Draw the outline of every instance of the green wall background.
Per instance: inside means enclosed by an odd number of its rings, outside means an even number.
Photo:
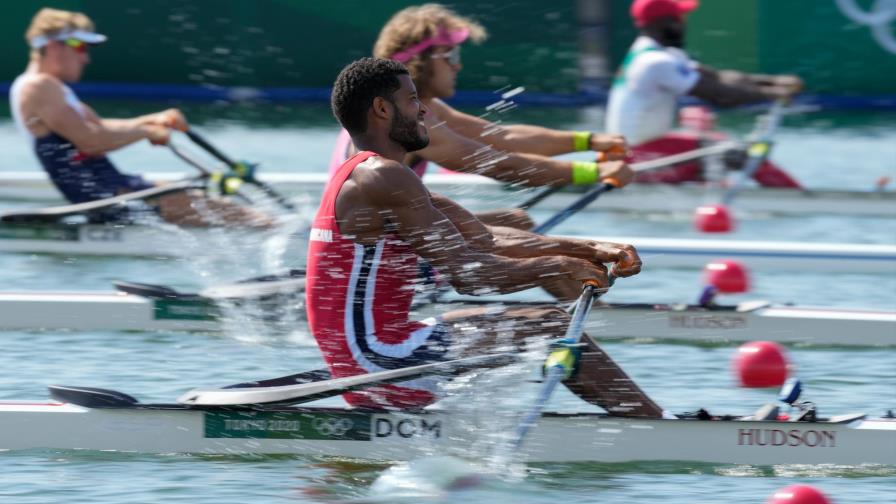
[[[0,61],[0,81],[10,81],[26,63],[27,51],[22,34],[34,13],[43,5],[85,12],[96,22],[99,31],[109,36],[109,42],[91,52],[93,61],[84,78],[89,81],[201,84],[210,85],[288,87],[329,87],[339,70],[349,61],[369,54],[382,25],[397,10],[420,2],[401,0],[332,0],[325,2],[294,0],[206,0],[202,1],[162,0],[135,2],[116,0],[52,0],[39,2],[22,0],[5,4],[5,15],[0,22],[0,41],[7,49]],[[464,47],[464,67],[459,84],[464,88],[487,90],[522,85],[532,89],[559,92],[574,92],[578,84],[578,42],[574,2],[472,0],[445,2],[460,13],[479,20],[491,34],[485,45]]]
[[[698,9],[689,15],[686,48],[692,57],[709,66],[765,73],[798,73],[806,82],[808,92],[845,95],[856,94],[896,94],[896,55],[887,52],[874,41],[869,28],[852,22],[841,13],[833,0],[703,0]],[[621,60],[636,34],[628,13],[631,0],[611,0],[609,21],[612,28],[609,46],[612,61],[616,64]],[[857,5],[865,11],[870,11],[872,0],[856,0]],[[896,20],[891,25],[891,30],[896,36]]]
[[[9,82],[24,68],[28,51],[21,36],[34,13],[43,5],[86,12],[96,21],[100,31],[110,36],[109,43],[92,51],[93,64],[86,70],[85,81],[233,86],[327,88],[344,63],[368,54],[382,24],[397,10],[419,2],[404,0],[331,0],[323,3],[303,0],[163,0],[141,1],[113,0],[19,0],[4,4],[4,16],[0,21],[0,41],[6,49],[0,57],[0,82]],[[896,94],[896,57],[878,46],[867,27],[853,23],[840,13],[833,0],[707,0],[689,17],[688,50],[699,61],[717,67],[769,73],[792,72],[802,75],[810,92],[834,94]],[[579,86],[578,52],[580,27],[577,18],[577,2],[603,2],[607,13],[608,39],[605,45],[613,67],[619,62],[636,34],[628,14],[630,0],[456,0],[445,3],[459,12],[479,20],[490,31],[490,39],[482,46],[465,46],[464,69],[459,78],[460,89],[492,90],[521,85],[534,92],[573,93]],[[868,10],[873,0],[856,0],[861,8]]]

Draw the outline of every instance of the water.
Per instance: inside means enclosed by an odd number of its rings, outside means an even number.
[[[13,503],[78,502],[92,503],[143,502],[457,502],[588,503],[595,502],[668,503],[763,502],[776,489],[799,481],[817,486],[839,503],[889,502],[896,488],[896,467],[761,467],[682,463],[580,464],[534,464],[523,480],[492,480],[472,490],[404,499],[372,493],[371,486],[388,465],[298,457],[223,457],[39,451],[1,454],[0,496]],[[251,325],[220,335],[163,333],[67,332],[5,332],[0,360],[0,399],[44,399],[46,384],[60,383],[121,389],[147,402],[169,402],[191,387],[220,385],[289,374],[323,366],[312,338],[301,328],[288,335],[253,334]],[[280,266],[296,267],[291,258],[261,260],[257,254],[236,254],[225,242],[208,248],[208,258],[93,258],[5,254],[0,257],[0,289],[107,289],[113,279],[127,279],[194,289],[261,273]],[[896,113],[818,113],[786,117],[773,157],[812,187],[869,188],[881,174],[896,178],[896,145],[892,136]],[[268,171],[324,171],[336,129],[323,105],[209,105],[185,107],[196,127],[232,155],[260,162]],[[737,389],[729,370],[733,347],[714,345],[637,344],[613,342],[604,347],[661,405],[672,411],[692,411],[702,406],[716,413],[746,414],[774,397],[771,391]],[[889,349],[790,348],[789,353],[804,383],[806,398],[818,403],[822,415],[861,411],[878,414],[896,406],[896,354]],[[791,271],[785,274],[754,274],[754,291],[729,301],[762,298],[778,302],[896,310],[896,280],[891,276]],[[741,220],[735,238],[824,242],[896,243],[896,218],[855,219],[828,215],[804,219],[756,216]],[[558,229],[557,233],[694,237],[689,216],[639,216],[591,213],[588,219],[573,218]],[[699,279],[694,271],[657,271],[618,282],[607,301],[692,302],[699,290]],[[165,150],[141,144],[116,153],[114,160],[129,171],[188,171]],[[600,123],[600,110],[517,109],[511,119],[577,129]],[[0,170],[38,169],[10,122],[0,122],[0,146],[5,154]],[[488,388],[486,400],[494,414],[511,415],[520,398],[519,384],[509,383]],[[98,102],[95,107],[105,116],[135,115],[162,108],[157,104]],[[752,117],[745,112],[722,114],[719,125],[731,133],[749,131]],[[563,389],[552,400],[552,410],[590,410]],[[300,239],[292,249],[305,247]]]

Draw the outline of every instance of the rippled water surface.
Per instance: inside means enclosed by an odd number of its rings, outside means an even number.
[[[686,463],[534,464],[523,477],[490,478],[474,489],[434,495],[421,488],[404,497],[379,493],[373,484],[389,465],[298,457],[143,455],[57,451],[1,453],[0,498],[15,503],[76,502],[90,503],[151,502],[388,502],[655,503],[762,503],[775,489],[800,481],[822,488],[838,503],[890,502],[896,490],[896,467],[785,466],[761,467]],[[235,319],[229,331],[219,335],[154,332],[4,332],[0,364],[0,399],[44,400],[46,384],[60,383],[120,389],[148,402],[169,402],[188,389],[284,375],[323,365],[312,337],[299,325],[290,334],[272,334]],[[127,279],[192,289],[300,265],[305,242],[301,237],[265,250],[224,236],[198,244],[205,254],[182,259],[0,255],[0,290],[105,290],[114,279]],[[772,156],[811,187],[869,188],[882,174],[896,178],[895,113],[815,112],[786,118]],[[603,347],[662,405],[672,411],[692,411],[702,407],[717,413],[747,414],[774,398],[774,391],[738,389],[729,370],[733,346],[609,342]],[[235,156],[262,162],[267,171],[324,171],[336,131],[325,107],[314,105],[185,107],[195,126]],[[864,411],[878,415],[896,407],[896,353],[892,349],[795,347],[788,350],[806,389],[804,396],[817,404],[822,415]],[[777,302],[896,310],[896,277],[854,274],[845,263],[841,270],[826,272],[753,273],[754,292],[729,298],[731,302],[760,298]],[[859,219],[827,215],[808,218],[753,216],[739,220],[738,239],[895,244],[896,217]],[[684,237],[700,238],[687,216],[644,216],[594,213],[565,222],[558,234]],[[607,301],[683,302],[695,300],[701,284],[695,270],[658,270],[618,282]],[[461,391],[460,401],[484,400],[495,414],[512,414],[529,388],[525,374],[518,381]],[[509,119],[577,129],[599,125],[600,110],[522,109]],[[188,171],[165,150],[138,144],[113,157],[125,170]],[[10,123],[0,121],[0,146],[5,154],[0,170],[37,170],[37,166]],[[736,135],[750,130],[751,115],[742,111],[721,115],[721,128]],[[152,111],[148,104],[97,102],[102,115],[127,115]],[[591,410],[565,390],[557,393],[550,407],[564,411]],[[437,480],[438,464],[422,474]],[[517,200],[510,195],[495,205],[513,205]],[[310,217],[314,205],[304,205],[302,218]],[[0,209],[24,206],[0,201]],[[536,210],[537,221],[549,215]]]

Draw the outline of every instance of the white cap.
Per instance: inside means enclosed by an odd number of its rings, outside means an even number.
[[[31,48],[35,49],[39,49],[47,45],[50,41],[55,40],[63,41],[69,39],[74,39],[82,41],[89,44],[99,44],[106,41],[107,37],[101,34],[79,29],[74,30],[65,30],[53,36],[41,35],[33,37],[30,41]]]

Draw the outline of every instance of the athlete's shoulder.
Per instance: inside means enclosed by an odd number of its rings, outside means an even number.
[[[31,72],[20,75],[19,79],[23,87],[35,89],[49,89],[60,90],[64,88],[63,82],[55,76],[45,73]]]
[[[51,75],[43,73],[26,73],[19,77],[17,84],[19,91],[20,100],[47,100],[64,94],[64,84],[57,78]]]
[[[372,156],[361,163],[357,165],[352,174],[351,179],[368,198],[381,202],[401,203],[405,196],[415,195],[425,189],[419,177],[407,166],[397,161],[377,156]]]

